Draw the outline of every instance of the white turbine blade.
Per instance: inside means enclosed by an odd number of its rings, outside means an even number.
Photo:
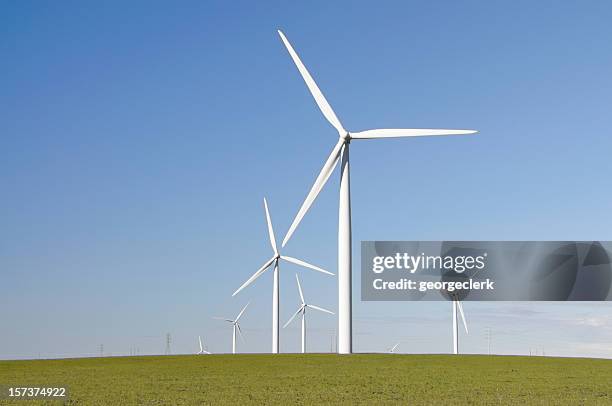
[[[307,196],[292,223],[282,243],[282,247],[284,247],[292,235],[306,213],[320,192],[334,170],[339,158],[341,149],[344,144],[344,140],[340,139],[333,149],[320,172]]]
[[[264,204],[269,236],[271,244],[271,245],[275,254],[278,254],[275,237],[271,220],[267,203],[266,198],[264,198]]]
[[[211,352],[209,352],[205,350],[202,352],[205,354],[211,355]]]
[[[205,351],[203,349],[202,340],[201,342],[201,338],[202,337],[198,336],[200,351],[201,352]]]
[[[305,303],[305,301],[301,287],[298,275],[296,273],[296,278],[299,292],[301,300],[302,305],[306,304]]]
[[[331,311],[317,306],[308,304],[307,307],[310,308],[317,310],[334,315],[335,314]]]
[[[457,301],[457,306],[459,310],[462,320],[466,333],[470,334],[469,333],[465,317],[461,302],[462,301]]]
[[[394,352],[397,347],[398,347],[400,343],[395,344],[391,349],[390,352]]]
[[[295,258],[287,256],[281,256],[281,259],[283,259],[289,262],[311,269],[333,276],[334,274],[318,267]]]
[[[407,137],[428,136],[453,135],[464,135],[478,133],[474,130],[463,130],[441,129],[374,129],[350,134],[351,138],[360,139],[387,138]]]
[[[302,311],[304,306],[302,305],[292,316],[285,324],[283,327],[284,328],[286,328],[297,315]]]
[[[233,320],[221,317],[213,317],[213,319],[226,321],[232,323],[235,321]]]
[[[234,296],[238,293],[243,289],[249,285],[256,279],[264,273],[274,261],[276,259],[276,255],[269,260],[256,272],[239,288],[231,295]]]
[[[240,318],[243,314],[250,303],[250,302],[246,304],[240,312],[236,318],[234,322],[234,323],[238,324],[236,323],[238,322]]]
[[[237,323],[236,324],[237,329],[238,333],[238,334],[242,342],[245,343],[245,340],[241,331],[241,328],[239,324]]]
[[[299,71],[311,93],[321,111],[325,117],[339,133],[340,135],[344,135],[346,132],[329,104],[325,98],[312,77],[287,39],[279,29],[278,32],[283,42]]]

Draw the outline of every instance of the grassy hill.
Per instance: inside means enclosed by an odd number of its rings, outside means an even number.
[[[370,404],[375,403],[428,404],[539,404],[544,405],[575,404],[612,404],[612,360],[535,357],[365,354],[347,356],[320,354],[297,355],[285,354],[277,356],[253,355],[156,356],[20,361],[0,361],[0,384],[37,385],[68,385],[72,394],[68,404],[151,405],[236,404],[252,402],[258,404],[310,404],[333,403]],[[36,404],[19,400],[11,404]]]

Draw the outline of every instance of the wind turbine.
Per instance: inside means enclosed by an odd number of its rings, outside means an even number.
[[[284,238],[282,245],[284,247],[291,236],[335,169],[337,162],[341,159],[340,180],[339,213],[338,248],[338,261],[339,303],[338,307],[339,339],[338,352],[344,354],[352,353],[352,308],[351,297],[352,269],[350,181],[349,160],[349,146],[352,139],[369,139],[426,136],[471,134],[478,132],[473,130],[421,129],[377,129],[358,132],[350,132],[344,128],[303,63],[283,33],[279,30],[278,32],[283,42],[323,115],[339,134],[339,138],[332,150],[304,201]]]
[[[388,352],[392,354],[396,352],[395,351],[400,344],[400,342],[396,343],[393,347],[388,350]]]
[[[283,327],[284,328],[288,326],[298,314],[302,314],[301,328],[302,328],[301,332],[302,336],[301,345],[301,352],[305,354],[305,343],[306,339],[305,330],[305,317],[306,309],[309,308],[323,312],[328,313],[333,315],[334,313],[328,310],[314,305],[308,304],[305,301],[301,287],[298,275],[296,273],[296,279],[301,301],[301,305],[298,309],[287,322]]]
[[[233,328],[232,341],[232,354],[236,354],[236,338],[237,332],[244,343],[244,339],[242,335],[241,330],[239,323],[239,320],[250,303],[246,304],[237,316],[235,320],[228,319],[220,317],[214,317],[214,319],[221,320],[231,323]]]
[[[280,254],[278,249],[266,199],[264,197],[264,205],[269,237],[273,252],[273,256],[239,288],[231,295],[234,296],[263,274],[273,264],[274,266],[272,312],[272,353],[279,353],[279,263],[281,259],[310,269],[330,275],[334,274],[298,259]]]
[[[452,308],[453,330],[453,353],[457,355],[459,350],[458,331],[458,318],[457,311],[458,309],[467,335],[469,334],[467,325],[465,317],[462,306],[461,301],[454,297],[452,303]]]
[[[204,349],[201,338],[202,337],[198,336],[199,346],[200,349],[198,353],[196,354],[211,354],[211,353]]]

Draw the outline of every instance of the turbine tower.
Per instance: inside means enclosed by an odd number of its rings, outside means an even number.
[[[273,256],[239,288],[231,295],[234,296],[263,274],[274,263],[273,287],[272,310],[272,353],[279,353],[279,268],[279,263],[281,259],[310,269],[330,275],[334,274],[298,259],[280,254],[278,249],[266,199],[264,197],[264,205],[269,237],[273,252]]]
[[[341,161],[340,178],[338,247],[338,294],[339,353],[347,354],[352,352],[352,264],[351,215],[349,149],[350,142],[354,139],[369,139],[445,135],[474,134],[475,130],[419,129],[377,129],[358,132],[350,132],[344,128],[303,63],[283,33],[279,29],[278,33],[322,113],[327,120],[338,132],[339,138],[332,150],[298,212],[282,242],[283,248],[333,172],[339,160]]]
[[[229,319],[220,317],[212,317],[218,320],[223,320],[232,324],[232,354],[236,354],[236,337],[238,332],[242,341],[244,342],[244,338],[243,338],[239,322],[239,320],[243,314],[250,303],[246,304],[234,320]]]
[[[305,354],[306,332],[305,321],[305,317],[306,309],[309,308],[323,312],[328,313],[333,315],[334,313],[328,310],[314,305],[308,304],[305,301],[301,287],[298,275],[296,273],[296,279],[300,297],[301,301],[301,305],[298,309],[287,322],[283,327],[283,328],[287,327],[296,316],[301,313],[302,317],[301,326],[301,352]]]
[[[458,313],[457,311],[458,309],[467,335],[469,334],[467,325],[462,306],[461,302],[455,297],[452,301],[452,310],[453,332],[453,354],[459,354],[458,321]]]

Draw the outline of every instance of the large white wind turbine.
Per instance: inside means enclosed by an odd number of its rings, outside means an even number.
[[[337,162],[341,159],[339,211],[338,250],[338,264],[339,300],[338,310],[339,336],[339,343],[338,352],[345,354],[352,352],[351,262],[351,212],[349,162],[349,146],[352,139],[368,139],[444,135],[472,134],[477,132],[472,130],[420,129],[377,129],[358,132],[350,132],[344,128],[320,90],[295,51],[281,30],[277,31],[321,111],[330,124],[338,131],[339,138],[327,159],[283,240],[283,248],[335,169]]]
[[[239,323],[239,320],[245,311],[249,304],[248,302],[240,312],[234,320],[224,318],[220,317],[214,317],[214,319],[221,320],[231,323],[233,328],[232,339],[232,354],[236,354],[236,340],[237,332],[244,343],[244,340]]]
[[[301,313],[302,317],[301,326],[301,332],[302,336],[301,345],[301,352],[305,353],[306,332],[305,323],[305,317],[306,309],[309,308],[323,312],[328,313],[333,315],[334,313],[326,309],[313,305],[306,303],[304,297],[301,287],[298,275],[296,273],[296,279],[300,297],[301,301],[301,305],[298,309],[287,322],[283,327],[283,328],[287,327],[296,316]]]
[[[452,301],[452,311],[453,333],[453,353],[458,355],[459,351],[458,324],[458,309],[467,335],[469,333],[465,317],[462,306],[461,301],[454,298]]]
[[[279,263],[281,259],[310,269],[330,275],[334,274],[298,259],[280,254],[276,243],[275,236],[270,216],[266,199],[264,197],[264,205],[270,242],[273,250],[273,256],[239,288],[231,295],[234,296],[264,273],[272,264],[274,265],[273,286],[272,324],[272,353],[279,353]]]
[[[202,343],[201,337],[199,335],[198,337],[199,347],[200,349],[198,353],[196,354],[211,354],[211,353],[207,351],[204,347]]]

